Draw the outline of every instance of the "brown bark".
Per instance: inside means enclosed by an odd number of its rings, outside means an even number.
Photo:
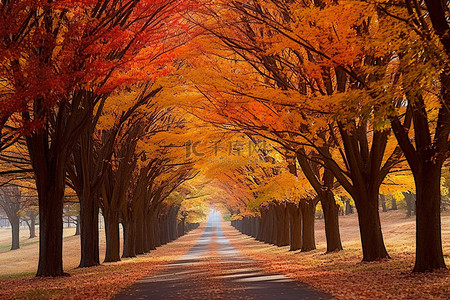
[[[440,205],[441,197],[440,188],[441,166],[430,163],[430,167],[422,171],[423,176],[415,176],[416,188],[416,203],[417,207],[416,216],[416,254],[414,270],[412,271],[419,272],[430,271],[446,267],[443,255],[441,232],[440,209]]]
[[[62,252],[62,245],[63,223],[62,217],[63,211],[63,200],[64,192],[62,183],[53,185],[53,187],[47,187],[52,184],[48,182],[46,191],[48,191],[46,195],[42,193],[39,197],[39,254],[39,262],[36,276],[61,276],[65,275],[63,271]],[[63,175],[59,178],[62,182]]]
[[[330,190],[326,190],[320,193],[320,199],[324,216],[325,230],[327,245],[327,252],[339,251],[343,249],[340,237],[339,224],[339,205],[335,201],[333,192]]]
[[[404,192],[402,193],[404,197],[406,203],[407,209],[406,217],[408,218],[416,214],[416,208],[415,199],[415,195],[410,192],[412,191],[407,191],[409,192]]]
[[[123,240],[123,251],[122,258],[125,258],[136,257],[135,245],[136,239],[136,224],[135,222],[132,218],[131,220],[125,221],[122,222],[124,239]]]
[[[28,212],[27,215],[29,219],[27,222],[27,226],[29,227],[29,237],[30,239],[36,237],[36,216],[35,212]]]
[[[304,149],[300,149],[297,153],[297,158],[302,169],[305,175],[317,194],[317,196],[321,202],[325,225],[325,229],[327,244],[327,252],[338,251],[342,250],[342,246],[340,238],[339,225],[338,219],[339,215],[339,206],[336,204],[333,191],[334,178],[333,174],[329,169],[325,169],[322,176],[320,176],[319,167],[316,163],[308,161]]]
[[[268,243],[276,245],[277,235],[277,223],[274,205],[272,203],[268,206],[269,220],[268,227],[270,235],[269,236]]]
[[[381,229],[381,225],[378,208],[378,203],[377,199],[378,193],[372,193],[372,199],[362,198],[359,201],[355,201],[358,214],[358,219],[359,223],[361,240],[363,252],[363,261],[373,261],[389,257],[386,250]]]
[[[302,246],[301,251],[304,252],[316,249],[315,240],[314,230],[315,210],[315,204],[313,200],[309,200],[303,199],[300,203],[300,207],[302,215]]]
[[[106,253],[104,262],[113,262],[120,261],[120,253],[119,255],[120,250],[119,229],[119,212],[108,210],[110,211],[104,212],[105,229],[106,245]]]
[[[286,212],[286,207],[284,203],[279,203],[275,204],[276,221],[277,226],[276,245],[279,246],[285,246],[289,245],[289,219]]]
[[[76,230],[74,235],[76,236],[80,235],[80,217],[78,214],[76,217]]]
[[[349,199],[345,197],[344,199],[345,203],[345,215],[353,214],[353,208],[350,202],[350,199]]]
[[[177,230],[177,216],[179,208],[179,206],[171,206],[169,210],[168,217],[167,216],[168,227],[168,231],[169,241],[173,241],[177,239],[178,235]]]
[[[287,208],[289,216],[289,237],[290,251],[300,250],[302,246],[302,217],[300,208],[297,203],[288,203]]]
[[[391,210],[398,210],[397,203],[395,198],[391,196]]]
[[[20,246],[19,241],[20,231],[19,233],[20,227],[20,219],[17,215],[16,217],[9,218],[10,224],[11,224],[12,240],[11,250],[14,250],[19,249]]]
[[[387,212],[386,202],[386,198],[384,194],[379,194],[379,201],[382,208],[383,213],[384,212]]]
[[[39,132],[33,134],[26,138],[28,150],[35,175],[38,193],[39,215],[39,261],[36,276],[62,276],[66,274],[63,271],[62,253],[63,215],[63,206],[65,183],[65,166],[67,150],[68,145],[60,141],[53,140],[52,143],[53,148],[49,148],[49,134],[48,129],[44,129]]]
[[[161,246],[162,245],[161,236],[161,229],[160,218],[158,217],[159,211],[159,209],[154,212],[153,226],[152,226],[154,242],[154,246],[157,247]]]
[[[136,220],[135,218],[136,226],[136,231],[135,250],[136,254],[143,254],[146,252],[144,246],[146,242],[145,240],[146,238],[146,226],[144,222],[144,219],[143,210],[136,212]]]
[[[185,216],[183,216],[183,217],[179,223],[178,228],[178,232],[180,237],[184,235],[186,231],[185,226]]]
[[[261,208],[260,209],[260,219],[258,231],[256,239],[263,242],[266,242],[266,235],[267,229],[266,231],[267,224],[266,226],[267,220],[267,210],[263,207]]]
[[[259,217],[252,217],[252,229],[251,236],[255,238],[256,238],[259,230],[259,219],[260,221]]]
[[[97,198],[91,193],[83,193],[79,199],[80,205],[80,214],[77,225],[80,229],[81,257],[79,267],[89,267],[99,265],[100,261],[99,256],[99,242],[98,219],[99,210]]]
[[[146,241],[145,248],[146,252],[149,252],[156,249],[155,232],[155,219],[153,211],[149,211],[145,220],[146,222]]]

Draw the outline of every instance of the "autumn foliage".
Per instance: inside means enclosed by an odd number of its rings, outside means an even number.
[[[147,253],[183,235],[204,219],[210,205],[220,209],[235,228],[263,242],[306,252],[316,249],[314,222],[318,216],[323,217],[327,256],[343,250],[339,217],[356,208],[363,262],[372,262],[391,258],[383,236],[380,208],[385,212],[388,196],[393,210],[400,198],[407,203],[408,215],[416,214],[416,240],[414,272],[423,272],[446,268],[440,218],[448,200],[448,159],[450,155],[450,44],[449,7],[446,2],[429,0],[363,1],[200,1],[130,0],[38,1],[21,0],[0,2],[0,160],[5,163],[0,173],[8,184],[30,188],[18,174],[26,173],[35,184],[38,197],[40,246],[37,276],[65,276],[62,260],[63,243],[62,214],[67,189],[74,190],[80,209],[81,254],[80,268],[100,265],[98,217],[104,217],[106,242],[105,262],[115,262]],[[120,254],[120,232],[123,228],[123,250]]]

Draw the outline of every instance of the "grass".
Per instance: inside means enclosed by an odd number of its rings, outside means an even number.
[[[325,254],[326,248],[323,220],[316,220],[316,239],[317,249],[309,252],[289,251],[289,247],[278,247],[262,243],[239,233],[227,223],[224,226],[224,232],[235,247],[239,249],[247,256],[259,262],[267,272],[283,274],[312,286],[330,294],[339,299],[450,299],[450,271],[444,270],[420,274],[411,273],[414,264],[415,236],[415,225],[414,218],[404,218],[404,211],[392,211],[381,214],[383,234],[388,252],[392,258],[373,262],[361,262],[362,254],[356,215],[340,217],[340,227],[344,250],[339,252]],[[442,215],[442,232],[444,253],[447,265],[450,265],[450,214]]]
[[[32,242],[28,242],[20,243],[19,246],[21,247],[30,245],[38,243],[40,241],[30,241]],[[13,244],[7,244],[5,245],[0,245],[0,250],[6,249],[10,249],[12,245]]]

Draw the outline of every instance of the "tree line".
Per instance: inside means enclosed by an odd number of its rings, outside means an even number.
[[[450,85],[448,4],[446,2],[402,0],[398,1],[368,3],[363,1],[251,1],[224,1],[192,19],[204,28],[213,42],[202,60],[193,62],[194,67],[208,74],[191,78],[199,93],[194,113],[208,112],[203,119],[219,127],[242,132],[253,139],[262,138],[271,141],[279,154],[277,161],[295,176],[304,176],[310,186],[309,197],[290,199],[301,203],[320,202],[323,210],[329,251],[342,249],[338,236],[338,213],[335,196],[337,186],[353,199],[357,209],[364,262],[388,258],[380,223],[378,199],[382,185],[401,179],[396,172],[411,172],[409,179],[413,186],[403,190],[414,190],[416,197],[416,258],[414,271],[422,272],[446,267],[442,247],[440,214],[441,206],[441,176],[443,165],[449,156],[450,110]],[[250,210],[258,215],[260,225],[271,221],[277,210],[284,210],[282,204]],[[246,206],[235,212],[243,219],[234,223],[246,223]],[[243,170],[252,177],[252,169]],[[258,197],[255,192],[250,198]]]

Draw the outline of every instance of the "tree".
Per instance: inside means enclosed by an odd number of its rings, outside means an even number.
[[[116,95],[111,96],[112,99],[106,103],[101,116],[99,112],[89,120],[89,124],[81,135],[79,141],[72,151],[72,162],[67,169],[67,173],[70,184],[77,194],[80,202],[80,223],[81,254],[80,267],[87,267],[99,265],[98,235],[98,227],[99,199],[101,192],[101,186],[113,153],[118,133],[126,121],[141,107],[145,105],[153,106],[148,103],[162,89],[158,88],[151,90],[151,85],[147,83],[142,85],[136,85],[134,88],[140,92],[131,93],[122,91]],[[119,101],[120,109],[117,109],[117,101]]]
[[[21,193],[18,187],[14,185],[10,185],[8,186],[3,186],[0,190],[0,206],[5,212],[11,225],[12,233],[12,243],[11,250],[19,249],[19,241],[20,219],[20,212],[24,206],[24,202],[21,198]]]
[[[38,215],[38,207],[34,206],[29,206],[22,210],[21,214],[21,218],[26,222],[29,229],[30,234],[29,237],[30,239],[36,237],[36,218]]]
[[[400,119],[402,115],[400,111],[394,110],[389,117],[391,125],[398,142],[404,153],[413,174],[415,183],[417,212],[416,221],[416,258],[414,271],[419,272],[434,270],[445,267],[442,248],[440,214],[441,193],[440,184],[442,165],[449,156],[450,112],[448,108],[450,103],[450,64],[449,60],[450,50],[449,24],[446,20],[444,2],[425,0],[426,8],[420,6],[409,0],[404,0],[405,9],[399,11],[388,6],[378,6],[388,20],[395,19],[403,28],[403,32],[408,33],[400,41],[397,51],[400,58],[400,64],[398,72],[402,77],[402,88],[405,88],[406,104],[411,114],[414,130],[412,140],[409,136],[409,126],[402,126]],[[415,56],[413,65],[407,61]],[[427,91],[430,87],[436,96],[432,95]],[[421,53],[425,54],[428,59],[423,59]],[[433,70],[429,74],[424,70]],[[403,102],[399,97],[396,102]],[[415,30],[410,29],[417,25]]]

